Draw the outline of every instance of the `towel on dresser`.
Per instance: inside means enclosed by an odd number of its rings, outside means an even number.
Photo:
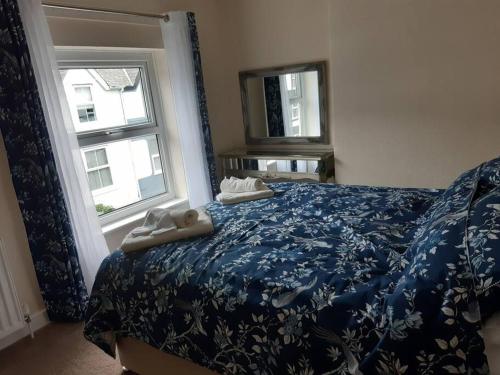
[[[125,253],[147,249],[159,245],[180,240],[212,233],[214,229],[211,217],[209,215],[204,208],[200,208],[195,210],[197,211],[197,219],[195,223],[186,227],[176,227],[158,228],[147,234],[141,235],[133,234],[135,230],[129,233],[124,239],[122,243],[121,248]]]
[[[237,193],[252,192],[262,190],[266,188],[266,186],[261,178],[256,178],[248,177],[244,179],[240,179],[235,177],[228,178],[224,178],[220,185],[220,189],[222,193]]]
[[[274,191],[270,189],[265,185],[263,190],[249,192],[237,193],[221,193],[216,196],[217,201],[218,201],[225,205],[235,204],[243,202],[250,201],[267,198],[274,196]]]

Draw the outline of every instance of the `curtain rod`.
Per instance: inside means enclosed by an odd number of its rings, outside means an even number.
[[[80,10],[92,12],[98,12],[110,14],[130,15],[137,16],[152,18],[162,19],[166,22],[168,22],[169,18],[168,14],[161,14],[163,15],[138,12],[120,11],[109,9],[100,9],[80,6],[60,5],[46,2],[42,2],[42,6],[52,8],[65,9],[76,10]]]

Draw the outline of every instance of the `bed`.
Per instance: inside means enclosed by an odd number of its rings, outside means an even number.
[[[84,333],[85,337],[113,356],[118,341],[123,362],[134,370],[148,375],[148,361],[173,365],[170,373],[299,374],[330,374],[489,373],[482,331],[483,321],[500,309],[497,287],[500,277],[500,157],[464,173],[447,190],[385,188],[318,184],[274,183],[275,197],[231,206],[223,206],[215,202],[206,206],[216,226],[212,235],[159,246],[143,252],[127,254],[117,250],[102,262],[91,294]]]

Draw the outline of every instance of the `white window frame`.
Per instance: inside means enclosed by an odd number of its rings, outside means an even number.
[[[168,149],[167,134],[158,79],[155,68],[153,52],[145,50],[132,51],[92,49],[76,49],[64,48],[56,48],[56,52],[59,68],[64,69],[121,68],[140,68],[143,74],[142,81],[142,87],[146,109],[148,116],[148,121],[140,124],[125,124],[119,127],[113,127],[91,131],[80,132],[77,136],[80,147],[85,148],[102,146],[106,143],[151,135],[156,135],[158,141],[159,155],[161,159],[164,182],[167,192],[163,194],[134,203],[99,217],[101,225],[111,224],[145,211],[150,208],[161,205],[176,198],[174,188],[170,154]]]

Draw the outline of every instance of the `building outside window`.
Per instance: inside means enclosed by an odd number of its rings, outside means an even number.
[[[304,128],[305,130],[305,120],[302,114],[303,110],[302,79],[300,73],[291,73],[285,75],[286,88],[288,93],[289,105],[288,109],[290,117],[290,127],[286,133],[290,136],[300,136],[305,135]]]
[[[59,65],[64,87],[78,139],[91,193],[98,213],[104,224],[152,207],[174,197],[170,182],[169,164],[162,113],[158,111],[158,91],[152,58],[139,52],[136,57],[129,54],[120,62],[114,54],[108,63],[101,55],[93,62],[83,50],[59,53]]]

